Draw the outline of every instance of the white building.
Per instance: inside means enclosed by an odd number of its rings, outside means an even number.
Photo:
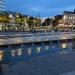
[[[5,9],[5,4],[4,0],[0,0],[0,11],[4,11]]]
[[[64,24],[69,25],[75,25],[75,11],[73,12],[65,11],[64,14],[63,18],[64,22]]]

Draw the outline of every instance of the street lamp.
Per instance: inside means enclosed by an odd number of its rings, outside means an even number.
[[[19,18],[19,15],[17,13],[16,17]]]
[[[9,14],[9,18],[13,18],[12,14]]]

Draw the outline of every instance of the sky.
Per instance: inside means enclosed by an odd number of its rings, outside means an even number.
[[[6,10],[11,11],[20,12],[26,15],[29,15],[37,17],[37,16],[40,17],[48,17],[57,15],[62,14],[63,14],[64,9],[65,10],[72,11],[75,9],[75,0],[5,0],[6,4]]]

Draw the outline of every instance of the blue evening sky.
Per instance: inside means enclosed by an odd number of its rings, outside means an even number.
[[[75,0],[5,0],[6,4],[6,10],[15,11],[22,12],[24,14],[35,16],[47,17],[50,16],[48,17],[53,16],[58,14],[62,14],[64,10],[69,10],[73,11],[74,8],[75,10]]]

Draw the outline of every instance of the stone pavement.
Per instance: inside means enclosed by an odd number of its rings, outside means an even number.
[[[31,35],[27,34],[30,36],[25,36],[25,34],[15,34],[8,36],[10,35],[2,35],[4,36],[0,35],[1,39],[0,37],[0,45],[4,45],[13,44],[25,43],[36,42],[46,41],[57,40],[72,39],[75,37],[75,32],[66,32],[68,33],[64,32],[60,32],[62,33],[57,33],[47,34],[45,33],[44,35],[40,34],[31,34],[33,35],[29,34]]]
[[[21,61],[15,64],[9,64],[5,65],[7,64],[2,64],[1,66],[2,70],[0,72],[1,72],[0,75],[75,75],[75,52],[73,51],[69,53],[64,53],[66,54],[62,53],[58,52],[60,53],[49,53],[44,55],[40,55],[36,57],[32,58],[28,61]]]

